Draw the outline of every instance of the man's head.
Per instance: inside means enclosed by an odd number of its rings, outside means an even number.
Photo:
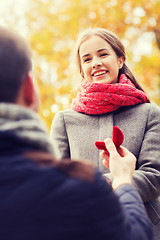
[[[35,90],[33,84],[31,70],[32,72],[31,52],[30,48],[21,36],[14,32],[6,28],[0,27],[0,102],[5,102],[14,103],[27,106],[27,107],[31,107],[34,103],[35,99]]]

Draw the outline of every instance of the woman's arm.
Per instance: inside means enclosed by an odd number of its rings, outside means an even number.
[[[133,182],[141,196],[144,202],[152,201],[153,200],[159,196],[160,196],[160,108],[152,103],[149,113],[148,111],[148,119],[145,133],[141,148],[138,159],[136,169],[133,176]]]

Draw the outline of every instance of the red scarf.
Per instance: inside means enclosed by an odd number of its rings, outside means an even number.
[[[125,74],[121,74],[120,78],[119,83],[114,84],[100,83],[94,83],[86,81],[83,81],[81,84],[82,91],[77,94],[76,98],[74,98],[71,104],[71,108],[78,112],[81,112],[87,114],[95,115],[99,114],[103,114],[114,111],[115,110],[123,106],[127,106],[139,104],[148,102],[148,98],[144,92],[140,90],[137,89],[131,81],[127,78]]]

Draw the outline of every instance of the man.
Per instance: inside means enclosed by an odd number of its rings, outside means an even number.
[[[132,185],[132,177],[135,165],[135,158],[127,149],[120,147],[118,153],[111,139],[106,139],[105,143],[110,155],[108,156],[110,163],[111,171],[114,178],[113,183],[114,192],[104,178],[91,163],[85,163],[77,161],[57,161],[52,154],[52,145],[49,140],[47,131],[43,122],[35,111],[37,108],[38,98],[37,91],[34,85],[32,77],[32,70],[31,53],[29,47],[19,35],[11,31],[1,27],[0,30],[0,234],[1,240],[39,240],[43,239],[66,240],[70,239],[83,240],[106,239],[131,240],[129,239],[152,240],[152,235],[151,226],[139,195]]]

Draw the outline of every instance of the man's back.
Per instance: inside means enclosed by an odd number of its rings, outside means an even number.
[[[0,156],[0,233],[1,239],[5,240],[16,239],[28,239],[32,240],[45,239],[92,239],[131,239],[125,238],[133,235],[132,230],[129,235],[126,231],[126,225],[131,224],[132,220],[136,232],[137,223],[132,219],[128,219],[122,211],[121,207],[110,187],[92,165],[79,162],[64,161],[60,162],[53,159],[52,156],[41,152],[27,152],[20,155],[4,156]],[[128,194],[127,204],[137,208],[133,213],[140,217],[141,204],[138,206],[133,202]],[[125,191],[119,193],[123,199],[127,195]],[[131,191],[134,196],[134,190],[129,185],[128,193]],[[142,225],[147,227],[145,220]],[[113,207],[111,209],[111,202]]]
[[[94,168],[90,165],[84,165],[79,162],[58,162],[53,159],[51,161],[51,155],[35,152],[30,154],[30,159],[24,154],[20,155],[4,156],[0,156],[0,214],[0,235],[4,239],[18,239],[70,239],[72,235],[73,239],[89,239],[92,237],[97,236],[98,228],[98,224],[96,227],[97,218],[99,222],[103,224],[103,215],[102,220],[97,209],[95,214],[94,209],[95,203],[102,213],[102,202],[103,202],[101,186],[97,186],[97,192],[95,192],[95,180],[102,183],[102,189],[105,187],[108,193],[110,193],[110,188],[104,181],[100,181],[101,176],[97,173],[95,178]],[[106,202],[106,209],[108,208],[107,204],[110,200],[109,195]],[[104,229],[110,226],[105,225]],[[35,159],[36,156],[37,161],[32,160],[31,159]],[[73,176],[76,172],[77,177]],[[119,209],[119,205],[117,205],[117,209]],[[86,173],[88,176],[84,177]],[[109,218],[113,216],[108,216]]]

